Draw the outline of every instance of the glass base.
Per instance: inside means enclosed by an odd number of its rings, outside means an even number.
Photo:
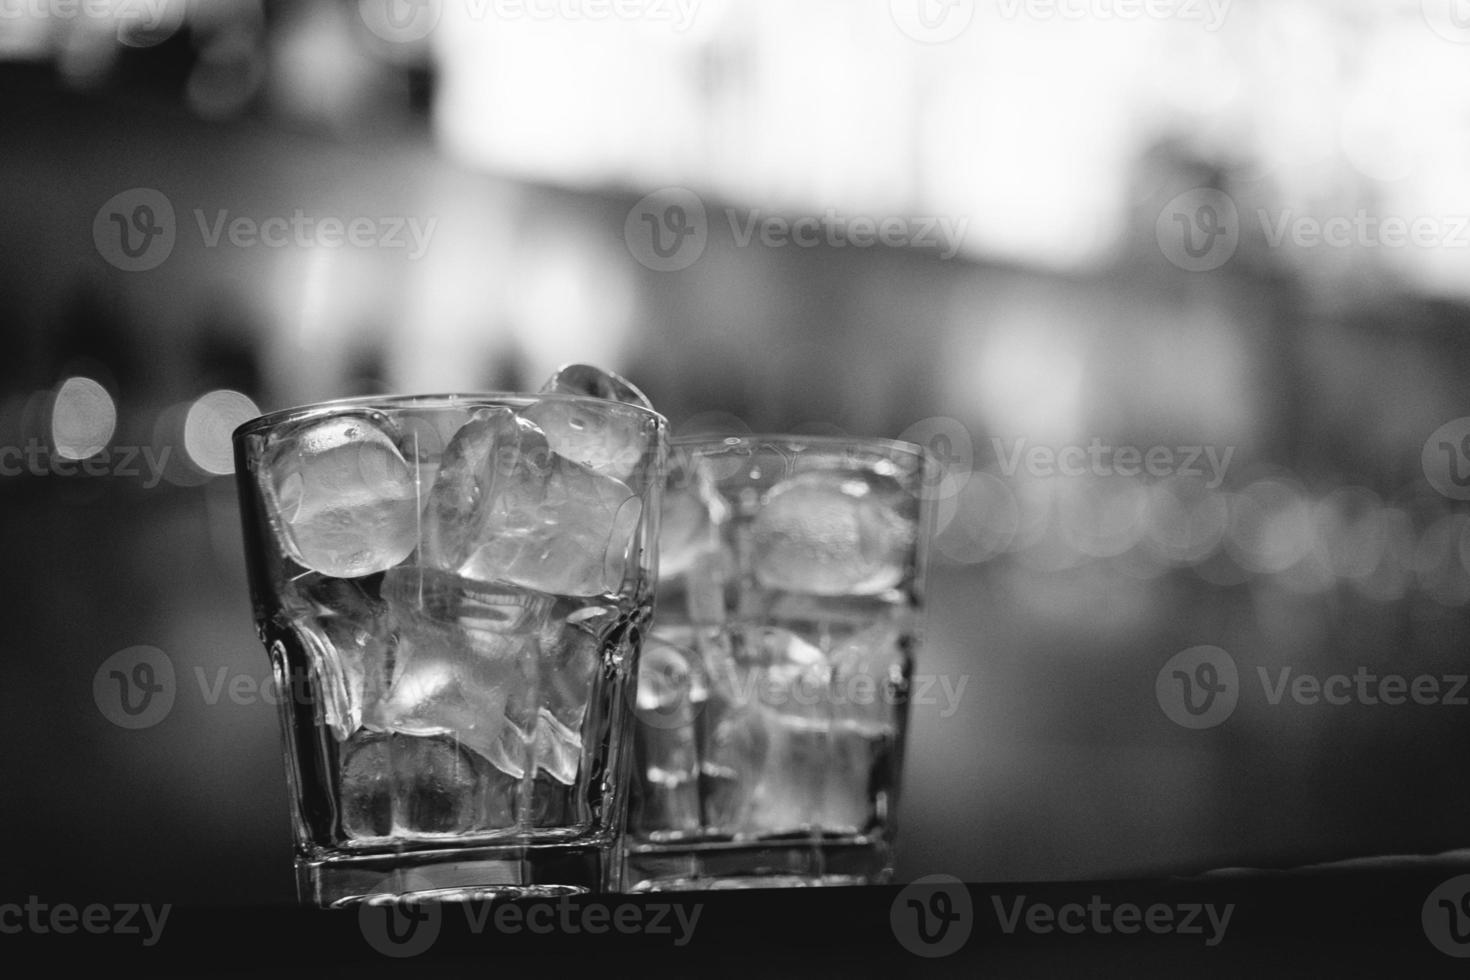
[[[578,843],[572,844],[504,845],[373,854],[336,854],[322,858],[299,857],[296,863],[298,894],[303,902],[321,907],[339,908],[366,902],[392,901],[408,897],[431,901],[473,901],[506,898],[555,897],[617,890],[616,866],[607,847]]]
[[[870,839],[802,839],[798,840],[659,843],[630,842],[624,855],[623,886],[630,893],[673,891],[845,886],[883,884],[892,880],[892,854],[887,843]]]

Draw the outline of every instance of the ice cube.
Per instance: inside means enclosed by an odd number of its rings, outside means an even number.
[[[542,707],[538,711],[533,750],[535,765],[563,785],[570,785],[575,781],[581,762],[582,742],[580,733],[561,722],[549,709]]]
[[[532,588],[572,596],[590,596],[616,592],[620,587],[631,557],[643,503],[622,483],[554,455],[547,468],[538,473],[533,464],[527,463],[498,506],[491,511],[482,543],[462,567],[461,574],[486,579],[502,578]]]
[[[617,610],[611,607],[595,606],[580,611],[572,618],[553,622],[543,635],[541,657],[541,703],[561,724],[574,731],[580,732],[601,665],[601,645],[618,620]]]
[[[827,471],[801,473],[774,487],[753,521],[754,573],[764,587],[819,595],[876,594],[898,585],[906,574],[908,553],[914,542],[915,524],[901,513],[902,490],[893,481],[870,474]]]
[[[617,609],[609,606],[592,605],[573,609],[559,619],[555,614],[541,634],[535,727],[530,739],[533,766],[565,786],[574,781],[581,764],[583,748],[582,731],[601,665],[601,645],[607,634],[618,622]]]
[[[883,596],[828,596],[770,591],[757,595],[751,613],[752,618],[789,630],[808,638],[818,647],[829,654],[855,636],[885,621],[898,622],[909,616],[906,610]]]
[[[733,631],[733,643],[727,655],[719,642],[705,645],[705,658],[708,666],[709,702],[699,720],[704,732],[701,766],[706,821],[714,828],[737,835],[763,835],[803,829],[816,819],[826,774],[822,752],[828,727],[827,662],[819,650],[791,632],[767,627],[750,626]]]
[[[395,442],[405,460],[413,470],[417,481],[421,501],[426,501],[439,469],[443,453],[457,431],[470,420],[472,409],[461,404],[401,410],[394,415]]]
[[[815,815],[815,823],[826,833],[859,833],[865,830],[875,817],[874,789],[880,784],[879,770],[885,742],[845,728],[834,728],[828,737],[825,753],[823,792]]]
[[[592,403],[547,398],[527,407],[519,414],[535,423],[544,433],[553,451],[596,472],[625,481],[637,470],[647,444],[645,434],[646,420],[624,410]]]
[[[321,686],[322,706],[328,726],[338,741],[344,741],[361,725],[365,701],[379,689],[389,650],[384,605],[369,586],[370,579],[337,579],[309,572],[287,582],[281,592],[284,617],[310,659]]]
[[[513,412],[508,408],[486,408],[478,409],[455,434],[443,451],[438,472],[423,514],[423,557],[429,564],[451,571],[463,564],[473,547],[484,514],[507,477],[508,463],[513,463],[520,441],[520,428]]]
[[[638,672],[637,697],[637,761],[640,784],[637,821],[647,831],[690,831],[699,827],[699,762],[695,729],[694,681],[690,663],[694,655],[656,636],[645,640]]]
[[[827,830],[861,832],[875,817],[875,794],[889,786],[888,752],[898,736],[897,705],[907,692],[907,630],[904,616],[895,609],[890,615],[847,637],[831,652],[833,704],[828,771],[819,819]]]
[[[663,557],[659,557],[659,622],[669,626],[678,623],[696,623],[702,626],[719,626],[739,605],[741,579],[733,548],[717,540],[709,550],[701,550],[685,556],[688,561],[681,573],[668,576],[663,571]]]
[[[650,728],[682,729],[689,725],[693,716],[691,693],[693,689],[691,662],[695,656],[693,652],[672,644],[661,636],[655,634],[644,641],[638,670],[636,703],[640,722]]]
[[[794,724],[802,720],[816,728],[822,727],[830,714],[830,664],[819,648],[791,631],[769,626],[748,626],[735,631],[738,641],[737,658],[747,691],[765,709],[787,717]]]
[[[782,715],[756,708],[725,715],[711,733],[701,768],[706,821],[714,829],[744,837],[778,835],[821,827],[830,768],[829,732],[805,726],[791,726]]]
[[[475,825],[481,786],[474,761],[449,740],[398,735],[362,735],[344,748],[340,785],[343,830],[352,838],[363,839],[464,833]]]
[[[559,393],[586,396],[636,405],[650,410],[654,407],[646,396],[630,382],[616,374],[586,364],[569,364],[561,367],[542,388],[542,393]]]
[[[523,823],[533,827],[553,827],[563,829],[570,827],[586,828],[590,822],[590,815],[585,808],[585,804],[579,804],[579,797],[574,787],[551,778],[545,771],[539,771],[531,784],[529,806],[525,808],[525,818]]]
[[[691,622],[698,625],[712,626],[724,623],[731,610],[738,603],[738,594],[731,588],[739,585],[738,567],[732,550],[723,546],[717,550],[701,556],[688,571],[683,580],[685,609]]]
[[[588,596],[616,591],[620,587],[641,515],[641,502],[624,484],[552,452],[542,431],[531,421],[500,410],[483,410],[457,434],[447,450],[425,514],[424,556],[428,564],[485,582],[503,581],[561,595]]]
[[[477,765],[482,775],[483,789],[479,797],[479,812],[476,829],[500,830],[517,827],[516,805],[520,781],[491,766]]]
[[[504,705],[504,723],[500,738],[488,757],[495,766],[503,772],[519,779],[530,773],[534,778],[536,764],[535,745],[540,709],[540,647],[535,637],[528,637],[524,652],[516,660],[507,690],[508,696]]]
[[[659,613],[665,622],[682,620],[711,626],[724,622],[727,611],[727,588],[738,580],[737,562],[725,534],[732,508],[715,487],[707,470],[692,459],[676,463],[662,499],[659,541]]]
[[[870,736],[885,735],[896,731],[895,704],[906,691],[907,679],[905,637],[900,621],[881,621],[851,636],[833,649],[832,656],[833,724]]]
[[[393,759],[388,739],[382,735],[358,739],[345,747],[340,780],[340,795],[343,829],[348,836],[357,839],[384,838],[392,834],[395,787]]]
[[[685,477],[672,479],[663,496],[659,541],[659,575],[661,581],[685,574],[700,558],[720,549],[722,528],[728,519],[730,508],[707,477],[695,472]]]
[[[386,419],[366,414],[351,414],[313,421],[283,436],[272,451],[267,468],[267,498],[274,513],[270,516],[285,553],[307,568],[339,578],[361,577],[382,571],[404,560],[418,543],[419,488],[413,472],[388,433]]]
[[[522,766],[525,753],[519,750],[520,733],[510,731],[520,703],[532,697],[537,643],[534,631],[513,632],[505,627],[549,604],[549,599],[506,591],[491,594],[504,599],[499,606],[488,602],[485,594],[459,587],[450,577],[420,576],[419,580],[428,584],[433,601],[423,602],[411,587],[418,570],[406,570],[384,585],[396,638],[393,664],[385,695],[366,713],[365,724],[374,729],[416,735],[443,735],[454,738],[506,772]]]
[[[504,584],[491,584],[469,579],[437,569],[404,565],[389,570],[383,577],[382,592],[384,600],[391,605],[400,620],[406,617],[424,618],[433,623],[456,624],[466,631],[496,633],[533,633],[544,626],[554,601],[550,596]]]
[[[727,666],[710,671],[710,702],[701,721],[705,731],[701,766],[706,824],[745,839],[814,831],[856,833],[870,825],[874,811],[874,789],[884,747],[892,741],[892,708],[880,694],[857,693],[855,707],[845,702],[852,694],[838,681],[861,669],[872,671],[902,658],[896,623],[884,622],[857,633],[827,658],[808,635],[772,626],[748,626],[731,630],[730,656],[720,655],[721,644],[707,645],[704,659]],[[885,721],[880,725],[862,713],[875,713]]]

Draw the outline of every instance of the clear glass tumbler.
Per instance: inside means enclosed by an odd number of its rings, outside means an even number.
[[[238,482],[255,619],[279,688],[301,899],[324,907],[413,896],[434,899],[568,894],[617,888],[614,846],[625,816],[631,680],[651,606],[656,537],[667,450],[663,417],[637,406],[581,396],[493,394],[351,399],[277,413],[247,423],[235,432]]]
[[[918,446],[887,441],[771,436],[674,441],[662,520],[657,608],[639,667],[635,778],[625,850],[624,888],[633,891],[877,883],[892,877],[896,809],[924,568],[926,457]]]

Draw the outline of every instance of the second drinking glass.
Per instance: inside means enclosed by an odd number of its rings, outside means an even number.
[[[633,891],[876,883],[891,877],[907,700],[922,594],[926,457],[918,446],[887,441],[777,436],[673,441],[660,538],[660,571],[653,633],[645,642],[639,673],[635,771],[623,885]]]

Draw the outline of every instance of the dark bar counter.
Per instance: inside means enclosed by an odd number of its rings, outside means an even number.
[[[45,907],[0,910],[7,932],[24,916],[27,928],[2,940],[10,956],[58,966],[101,967],[146,975],[397,976],[550,976],[580,969],[607,976],[1299,976],[1462,976],[1470,953],[1470,852],[1429,857],[1371,859],[1285,871],[1230,869],[1193,877],[1119,881],[982,884],[933,875],[910,884],[884,887],[690,892],[490,903],[440,904],[319,911],[297,907],[186,907],[128,912],[120,907],[53,920]]]

